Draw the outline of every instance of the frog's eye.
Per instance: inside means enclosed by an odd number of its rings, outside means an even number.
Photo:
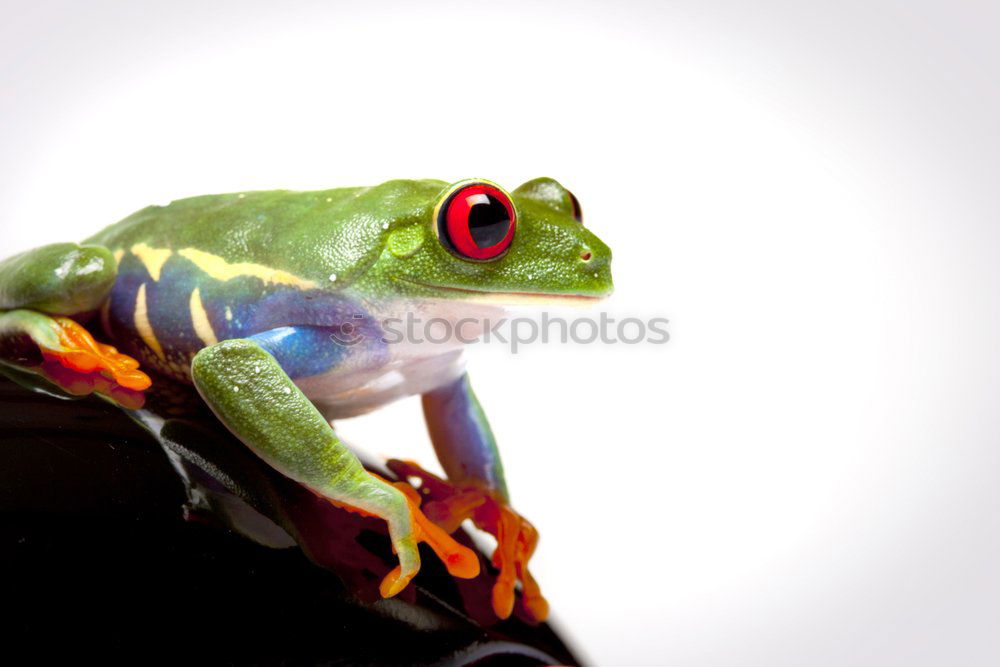
[[[582,209],[578,200],[574,194],[570,191],[566,190],[567,194],[569,195],[573,218],[582,224],[583,222],[583,218]]]
[[[513,205],[508,195],[495,186],[484,183],[473,183],[460,187],[443,202],[438,215],[438,229],[440,241],[453,253],[463,258],[483,261],[497,258],[511,245],[516,225],[516,217]]]

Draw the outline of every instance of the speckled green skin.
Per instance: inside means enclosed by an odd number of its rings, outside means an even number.
[[[573,217],[572,195],[551,178],[531,180],[510,193],[517,217],[517,229],[509,249],[497,259],[479,262],[455,257],[437,238],[436,208],[457,185],[434,180],[392,181],[370,188],[349,188],[311,192],[272,191],[197,197],[144,209],[88,239],[83,246],[57,243],[0,262],[0,336],[24,332],[39,344],[51,343],[56,330],[49,315],[83,315],[105,302],[119,277],[115,257],[139,244],[173,256],[186,248],[214,255],[216,264],[257,266],[244,277],[252,283],[262,268],[281,270],[309,289],[341,294],[363,303],[396,297],[459,299],[512,293],[601,297],[611,292],[610,248]],[[355,456],[338,440],[327,422],[274,358],[253,340],[233,339],[206,345],[193,358],[190,377],[207,403],[232,432],[272,466],[323,495],[386,519],[402,573],[388,595],[399,591],[420,566],[409,507],[400,491],[364,471]],[[503,473],[493,436],[466,377],[425,397],[424,404],[436,448],[448,473],[466,476],[506,498]],[[224,291],[231,280],[205,277]],[[159,282],[151,263],[145,279]]]
[[[281,269],[334,290],[346,290],[365,299],[398,296],[459,298],[446,288],[487,292],[515,292],[566,295],[605,296],[612,290],[609,247],[572,217],[569,194],[552,179],[536,179],[511,192],[519,223],[511,246],[501,258],[487,262],[467,261],[453,255],[437,240],[435,209],[451,186],[436,180],[393,180],[371,188],[346,188],[313,192],[271,191],[197,197],[145,208],[86,240],[113,250],[142,242],[154,247],[191,247],[220,256],[230,262],[251,262]],[[592,253],[589,261],[580,260],[584,250]]]

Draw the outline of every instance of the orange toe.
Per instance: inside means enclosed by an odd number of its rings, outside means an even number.
[[[407,586],[413,575],[406,577],[402,577],[402,567],[397,565],[394,569],[389,572],[383,579],[379,587],[380,595],[384,598],[388,598],[393,597],[400,592]]]
[[[458,543],[446,533],[425,517],[419,508],[420,500],[419,495],[407,484],[399,482],[393,484],[402,491],[406,497],[410,507],[416,543],[424,542],[430,546],[452,576],[460,578],[475,578],[480,572],[479,559],[473,551]],[[383,578],[379,588],[382,598],[393,597],[406,587],[415,574],[403,576],[401,566],[398,565]]]
[[[477,576],[480,572],[480,560],[472,550],[458,543],[445,531],[426,517],[420,508],[420,496],[410,485],[404,482],[395,482],[395,486],[404,492],[410,505],[411,512],[414,520],[414,527],[417,532],[417,541],[427,543],[443,563],[452,576],[469,579]]]
[[[139,391],[145,390],[151,386],[151,380],[147,375],[138,369],[139,363],[134,359],[117,351],[115,347],[97,342],[85,328],[72,319],[65,317],[55,317],[61,350],[43,349],[44,356],[54,359],[67,368],[82,373],[100,373],[124,388]]]
[[[523,604],[535,620],[543,621],[548,617],[549,611],[549,606],[547,601],[541,593],[539,586],[528,570],[525,562],[523,567],[518,568],[519,576],[522,581]]]

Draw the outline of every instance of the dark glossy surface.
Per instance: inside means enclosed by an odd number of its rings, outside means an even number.
[[[491,571],[471,581],[453,580],[428,550],[422,550],[424,568],[411,586],[395,599],[380,600],[377,582],[395,564],[381,522],[339,510],[264,466],[198,407],[186,389],[159,384],[161,393],[150,395],[140,416],[157,438],[117,408],[96,398],[61,400],[27,390],[0,376],[0,563],[5,574],[3,601],[10,620],[4,626],[4,653],[26,650],[42,659],[51,649],[70,650],[78,657],[165,657],[195,664],[522,665],[578,662],[551,628],[516,617],[499,623],[490,607]]]

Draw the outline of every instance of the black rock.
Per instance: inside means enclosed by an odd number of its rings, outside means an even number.
[[[189,388],[159,382],[140,411],[126,411],[95,397],[67,400],[29,390],[0,375],[0,563],[3,567],[3,654],[34,656],[29,662],[37,665],[56,652],[107,662],[213,664],[462,665],[579,664],[575,656],[548,624],[536,624],[519,612],[504,622],[494,617],[489,599],[495,571],[483,556],[483,574],[472,580],[453,579],[427,548],[422,546],[423,568],[413,583],[396,598],[382,601],[377,591],[379,581],[395,564],[383,523],[335,508],[260,462],[207,413]],[[459,541],[476,549],[468,535],[457,534]]]

